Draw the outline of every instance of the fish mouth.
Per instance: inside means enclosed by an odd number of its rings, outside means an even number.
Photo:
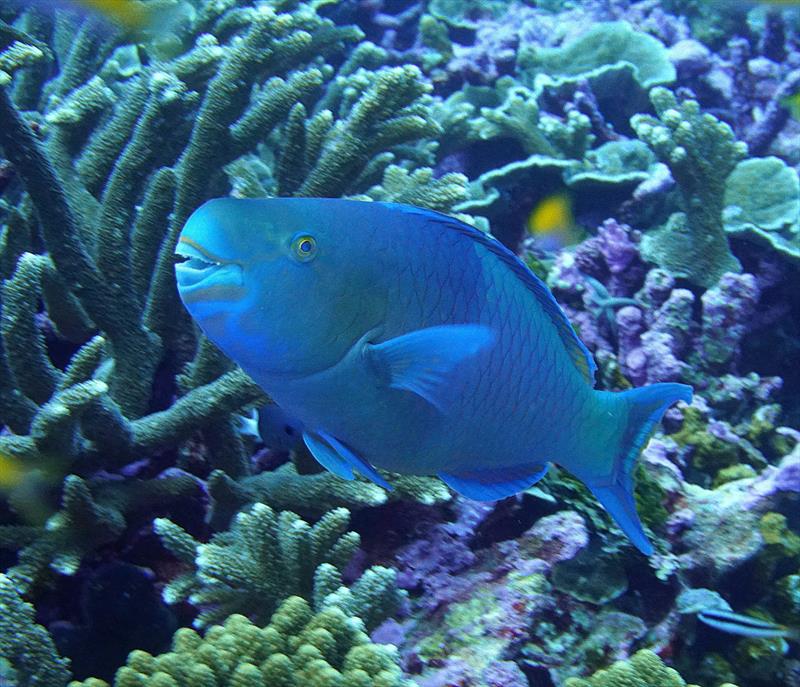
[[[175,251],[176,256],[184,260],[175,263],[176,280],[180,290],[188,292],[198,287],[213,286],[243,286],[242,266],[235,261],[227,260],[215,255],[191,239],[182,237],[179,241]]]

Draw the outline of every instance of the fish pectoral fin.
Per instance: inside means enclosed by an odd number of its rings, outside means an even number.
[[[474,500],[485,501],[498,500],[525,490],[541,479],[546,473],[548,468],[547,464],[530,464],[506,468],[498,468],[481,471],[476,471],[454,474],[444,472],[437,474],[447,485],[460,494]]]
[[[335,474],[347,480],[354,480],[353,469],[385,489],[392,491],[391,485],[376,471],[374,467],[342,443],[327,433],[320,431],[316,433],[306,431],[302,434],[304,442],[316,460],[324,467]]]
[[[494,331],[487,326],[474,324],[455,324],[430,327],[414,331],[378,344],[368,344],[365,350],[366,356],[376,367],[381,375],[388,377],[390,387],[409,391],[423,398],[442,412],[446,411],[448,404],[447,392],[448,382],[459,364],[473,357],[493,343],[495,339]]]

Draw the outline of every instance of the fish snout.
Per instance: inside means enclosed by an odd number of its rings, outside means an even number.
[[[181,260],[175,264],[175,273],[177,285],[183,295],[188,295],[193,291],[200,288],[207,290],[213,287],[243,287],[243,274],[242,265],[236,261],[228,260],[214,254],[192,239],[187,237],[181,237],[175,251],[176,257]]]

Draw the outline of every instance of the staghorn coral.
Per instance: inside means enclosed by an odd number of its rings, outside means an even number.
[[[669,167],[682,196],[683,212],[672,214],[665,228],[648,233],[642,241],[642,252],[645,258],[668,270],[675,276],[684,277],[703,287],[713,286],[725,272],[738,272],[741,268],[739,262],[730,252],[722,221],[726,180],[736,165],[747,153],[746,144],[735,140],[731,128],[708,113],[702,115],[697,101],[689,100],[679,103],[671,92],[662,87],[651,90],[650,98],[658,116],[636,115],[631,119],[631,124],[639,137],[651,147],[659,159]]]
[[[0,575],[0,656],[7,661],[13,671],[14,684],[20,687],[64,687],[69,679],[68,661],[59,657],[52,640],[45,629],[35,623],[33,607],[21,598],[13,581],[5,575]]]
[[[189,494],[196,494],[199,490],[198,481],[188,475],[166,477],[152,480],[130,480],[123,482],[110,482],[97,485],[93,493],[89,483],[74,475],[65,478],[60,510],[49,518],[43,526],[0,525],[0,549],[18,549],[16,564],[7,571],[8,578],[12,580],[19,591],[24,592],[54,573],[70,576],[77,571],[84,555],[113,542],[123,533],[128,519],[145,515],[154,507],[160,508]],[[30,493],[23,493],[20,498],[30,499]],[[19,511],[26,512],[21,506]]]
[[[144,41],[138,59],[114,32],[98,31],[93,19],[63,14],[37,25],[34,12],[21,15],[32,36],[14,29],[13,38],[25,41],[31,54],[49,41],[62,70],[52,79],[22,79],[24,68],[0,86],[0,147],[22,183],[24,193],[17,204],[0,207],[0,262],[3,278],[0,349],[0,421],[14,433],[0,436],[0,450],[32,466],[53,465],[57,477],[91,478],[97,469],[114,472],[142,458],[173,447],[200,431],[211,465],[236,480],[253,473],[230,414],[264,397],[256,385],[205,342],[193,346],[194,332],[177,299],[172,271],[174,242],[186,217],[203,201],[228,189],[224,167],[244,163],[262,143],[276,161],[272,192],[334,195],[369,190],[392,160],[412,174],[389,181],[394,196],[421,185],[413,144],[439,130],[425,110],[423,96],[431,89],[415,66],[384,67],[385,52],[364,42],[337,71],[329,65],[363,37],[359,28],[337,25],[317,13],[317,3],[294,2],[252,3],[206,2],[185,16],[170,39],[172,48]],[[460,179],[446,179],[429,198],[446,210],[460,195]],[[50,564],[41,554],[52,545],[35,546],[28,529],[6,539],[24,538],[39,552],[29,582]],[[56,365],[45,337],[53,333],[70,358],[66,368]],[[171,405],[154,395],[174,378],[179,396]],[[87,500],[95,499],[103,480],[86,480]],[[111,529],[119,535],[127,526],[124,518]],[[65,483],[64,500],[69,502],[72,485]],[[78,551],[92,551],[89,536]],[[22,105],[38,111],[24,116]],[[75,41],[61,40],[72,31]],[[74,572],[73,565],[54,567]]]
[[[113,687],[193,687],[198,684],[213,687],[240,687],[244,685],[339,687],[345,685],[356,687],[412,687],[413,683],[404,679],[397,663],[396,647],[370,643],[359,619],[333,607],[314,613],[303,598],[288,597],[276,611],[266,627],[260,628],[241,615],[231,615],[224,624],[211,627],[202,638],[192,630],[184,628],[175,633],[172,652],[155,657],[142,651],[132,652],[126,665],[118,670]],[[71,683],[71,687],[109,687],[104,681],[92,679]]]
[[[318,610],[334,605],[362,618],[369,630],[383,621],[399,607],[403,597],[395,588],[395,571],[381,567],[370,568],[348,590],[342,587],[341,572],[359,547],[360,539],[357,533],[346,531],[350,513],[344,508],[329,510],[313,527],[290,511],[276,513],[265,504],[257,504],[236,517],[230,530],[214,535],[208,544],[200,544],[181,528],[167,519],[157,519],[154,525],[165,546],[179,559],[195,569],[174,579],[164,590],[164,599],[171,604],[188,599],[201,611],[194,623],[197,628],[220,622],[233,613],[247,614],[258,624],[264,624],[280,602],[290,595],[299,595],[312,601]]]

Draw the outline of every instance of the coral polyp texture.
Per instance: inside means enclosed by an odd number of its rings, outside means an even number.
[[[241,685],[268,685],[337,687],[341,685],[354,685],[366,687],[412,687],[413,682],[404,678],[398,664],[396,647],[371,643],[358,618],[349,616],[336,608],[314,613],[301,597],[289,597],[277,610],[265,627],[256,626],[243,616],[235,614],[229,616],[223,625],[210,627],[203,638],[188,628],[180,629],[174,637],[171,652],[155,656],[142,651],[132,651],[126,666],[119,669],[113,683],[115,687],[151,686],[188,687],[199,684],[226,687]],[[70,687],[101,687],[109,683],[94,678],[81,683],[73,682]]]
[[[520,0],[126,0],[118,2],[0,0],[0,684],[24,687],[244,687],[540,687],[798,687],[800,672],[800,370],[800,10],[791,3]],[[483,502],[461,497],[434,475],[379,473],[347,480],[322,468],[302,439],[304,418],[288,414],[201,333],[179,300],[175,272],[175,245],[189,217],[209,199],[313,197],[405,204],[450,215],[505,244],[548,287],[597,365],[596,388],[617,392],[664,381],[691,385],[694,400],[667,410],[634,469],[634,503],[655,553],[640,554],[580,481],[560,468],[511,498]],[[317,315],[299,294],[286,317]],[[501,452],[486,451],[486,467],[503,465]],[[357,413],[369,430],[374,407]]]

